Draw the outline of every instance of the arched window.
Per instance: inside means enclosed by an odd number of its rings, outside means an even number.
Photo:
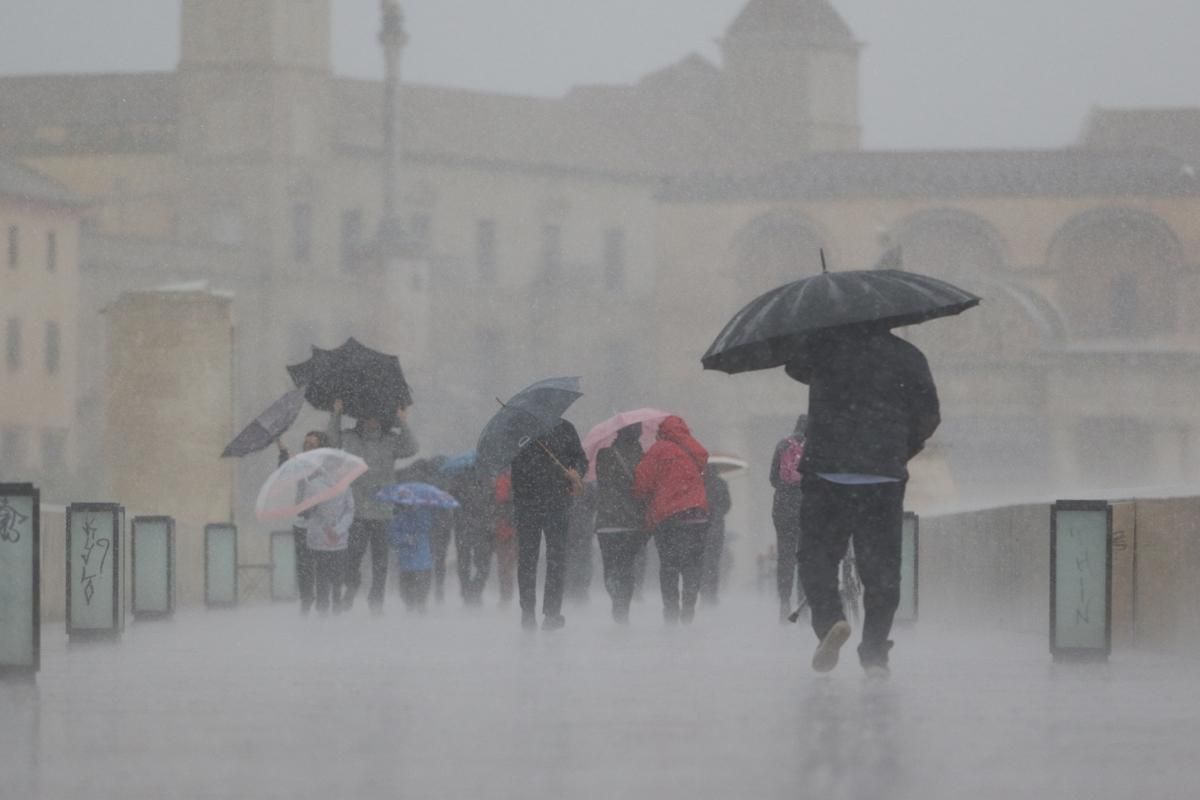
[[[1006,260],[1004,244],[998,232],[986,221],[970,213],[953,209],[932,209],[916,213],[899,224],[892,235],[893,244],[900,246],[905,269],[947,279],[963,275],[984,275],[995,274],[1004,268]]]
[[[1173,231],[1158,217],[1140,210],[1111,208],[1089,211],[1072,219],[1058,231],[1051,245],[1049,264],[1057,273],[1059,302],[1068,319],[1072,336],[1084,338],[1145,338],[1175,332],[1177,318],[1176,287],[1183,261],[1181,247]]]
[[[734,245],[734,257],[738,278],[763,291],[821,272],[821,252],[825,241],[814,224],[798,214],[772,212],[754,219],[737,235]]]

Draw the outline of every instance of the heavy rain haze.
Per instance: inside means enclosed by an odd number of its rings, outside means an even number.
[[[1092,106],[1186,106],[1200,104],[1200,87],[1183,76],[1200,73],[1200,55],[1192,33],[1200,28],[1200,6],[1189,0],[1066,0],[963,3],[956,0],[920,0],[901,4],[860,0],[842,0],[837,5],[865,48],[862,96],[865,144],[873,148],[1043,147],[1065,145],[1078,134],[1084,114]],[[578,84],[630,82],[693,51],[715,58],[715,40],[741,5],[741,0],[607,0],[417,0],[404,4],[412,39],[404,70],[412,81],[522,94],[557,95]],[[178,0],[107,0],[101,4],[65,0],[6,0],[0,36],[0,73],[154,70],[172,69],[178,61]],[[338,0],[334,4],[334,64],[339,74],[377,78],[381,59],[370,43],[378,25],[374,0]]]
[[[0,800],[165,798],[793,798],[873,800],[1192,797],[1200,780],[1200,537],[1200,54],[1196,0],[909,0],[0,0]]]

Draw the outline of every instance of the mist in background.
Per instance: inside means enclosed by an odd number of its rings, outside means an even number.
[[[1055,147],[1074,142],[1089,106],[1200,106],[1200,84],[1188,78],[1200,72],[1195,32],[1200,29],[1200,5],[1190,0],[1071,0],[968,3],[957,0],[911,0],[902,4],[871,0],[838,0],[835,4],[864,46],[861,102],[866,149]],[[405,54],[405,77],[410,81],[518,94],[557,95],[578,84],[632,82],[695,51],[716,60],[715,41],[744,3],[740,0],[408,0],[403,4],[412,41]],[[172,70],[178,61],[179,3],[162,0],[6,0],[0,34],[0,74],[153,70]],[[373,0],[337,0],[334,4],[335,70],[350,77],[379,77],[382,57],[372,43],[378,27],[378,3]]]

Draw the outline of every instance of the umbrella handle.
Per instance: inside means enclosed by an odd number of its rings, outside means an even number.
[[[549,450],[544,443],[539,440],[538,444],[541,448],[560,469],[571,482],[571,492],[572,496],[577,496],[582,493],[582,484],[577,475],[573,476],[572,471],[562,464],[560,460]]]

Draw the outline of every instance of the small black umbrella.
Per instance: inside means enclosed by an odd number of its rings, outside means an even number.
[[[350,337],[344,344],[333,350],[324,350],[314,346],[310,360],[286,368],[297,386],[307,385],[305,399],[316,409],[330,411],[338,398],[343,401],[345,413],[357,419],[376,418],[386,422],[394,417],[398,407],[406,408],[412,404],[412,397],[398,358],[367,347]]]
[[[486,425],[480,436],[477,447],[477,463],[493,474],[500,472],[511,463],[523,447],[555,427],[565,412],[582,394],[579,377],[559,377],[540,381],[524,389],[502,406]]]
[[[978,304],[979,297],[941,280],[900,270],[879,269],[822,273],[781,286],[757,298],[736,314],[721,332],[702,358],[703,368],[735,373],[773,368],[785,364],[811,333],[827,329],[867,324],[888,328],[900,327],[960,313]]]
[[[263,412],[229,443],[221,457],[241,457],[264,449],[290,428],[299,414],[305,399],[305,387],[301,386],[288,392]]]

